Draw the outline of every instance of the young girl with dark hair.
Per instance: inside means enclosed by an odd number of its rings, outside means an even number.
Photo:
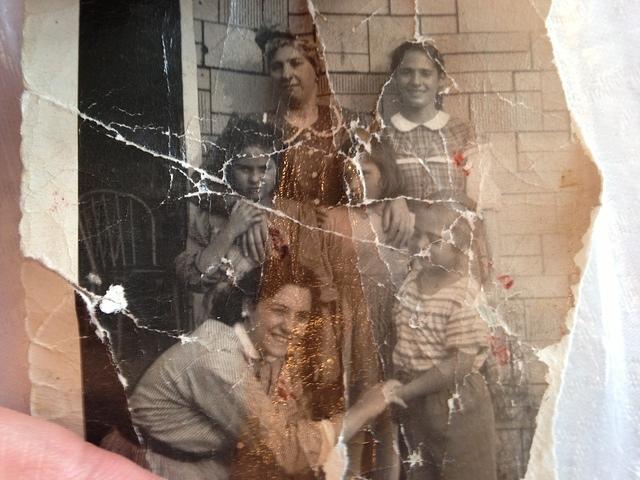
[[[397,156],[396,161],[402,175],[405,195],[420,200],[440,190],[451,190],[465,192],[470,165],[467,161],[468,154],[472,152],[476,145],[474,131],[470,124],[461,119],[451,116],[442,109],[442,97],[445,86],[446,76],[444,61],[441,54],[433,44],[422,41],[409,41],[397,47],[392,54],[391,71],[394,85],[398,92],[401,106],[399,111],[391,117],[387,132]]]
[[[400,110],[391,117],[385,133],[394,149],[396,161],[404,186],[402,194],[415,200],[409,204],[414,210],[417,203],[440,191],[448,191],[455,195],[462,195],[477,199],[477,194],[469,191],[468,179],[480,167],[472,165],[470,157],[477,152],[477,144],[473,127],[465,120],[451,116],[443,110],[443,97],[447,77],[443,55],[430,41],[405,41],[391,53],[391,75],[400,100]],[[490,255],[483,224],[478,222],[473,248],[478,260],[474,268],[479,281],[483,286],[489,277],[491,268]]]
[[[224,181],[225,185],[206,177],[193,179],[199,186],[199,195],[193,197],[195,202],[189,206],[189,234],[185,250],[176,258],[176,270],[179,277],[193,295],[193,317],[196,325],[211,315],[214,302],[219,307],[215,310],[219,313],[231,283],[260,264],[249,255],[245,255],[237,244],[238,238],[255,225],[263,225],[267,212],[259,206],[271,207],[278,161],[279,142],[271,127],[264,123],[253,119],[233,115],[218,141],[218,150],[211,163],[202,166],[208,174]]]

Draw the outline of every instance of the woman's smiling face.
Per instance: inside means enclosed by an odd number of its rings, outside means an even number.
[[[249,311],[249,334],[256,348],[266,356],[281,358],[287,354],[289,343],[294,336],[300,337],[300,332],[308,322],[311,314],[311,293],[309,289],[297,285],[287,284],[282,287],[271,297],[260,301],[253,310]]]
[[[428,56],[425,52],[414,50],[409,50],[404,56],[402,61],[394,73],[394,77],[403,105],[413,109],[417,109],[434,106],[440,85],[442,76],[438,67]]]

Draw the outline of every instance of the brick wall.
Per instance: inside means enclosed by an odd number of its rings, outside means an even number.
[[[473,122],[481,142],[490,145],[491,161],[483,170],[497,194],[493,209],[486,212],[496,272],[513,276],[514,284],[498,309],[514,334],[534,347],[542,347],[557,341],[564,332],[565,317],[572,304],[570,287],[579,277],[572,258],[580,248],[598,192],[599,177],[581,149],[576,145],[559,78],[553,64],[552,49],[543,27],[550,0],[417,0],[418,16],[414,15],[414,0],[316,0],[318,34],[324,44],[332,89],[343,106],[359,111],[372,112],[388,76],[389,54],[401,41],[413,37],[415,30],[432,38],[444,54],[452,90],[443,103],[447,112]],[[313,25],[304,0],[234,0],[235,10],[229,8],[230,0],[194,0],[194,24],[198,64],[199,104],[203,139],[214,139],[220,133],[230,113],[260,111],[270,107],[271,88],[260,53],[253,40],[255,29],[264,24],[302,34],[313,34]],[[514,364],[519,360],[528,366],[523,370],[516,368],[506,375],[502,387],[506,399],[499,413],[500,478],[516,479],[524,473],[537,410],[545,388],[544,369],[528,346],[514,342]],[[383,103],[385,118],[396,109],[392,90]]]

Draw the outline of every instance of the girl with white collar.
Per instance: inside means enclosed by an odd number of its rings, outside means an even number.
[[[384,132],[394,150],[395,159],[403,185],[403,195],[407,198],[411,210],[434,194],[445,191],[453,198],[469,198],[475,203],[471,206],[474,210],[479,196],[479,157],[474,128],[467,121],[450,115],[443,110],[443,97],[447,75],[442,54],[432,43],[422,40],[405,41],[392,52],[391,63],[392,79],[399,96],[401,106],[399,111],[392,116]],[[486,240],[484,224],[479,221],[472,247],[478,261],[474,274],[483,286],[492,277],[490,250]],[[471,160],[476,157],[475,166]]]
[[[394,83],[399,95],[401,106],[400,111],[391,117],[387,132],[397,156],[396,160],[402,176],[405,195],[420,201],[440,190],[452,190],[466,193],[468,176],[472,170],[468,157],[476,147],[474,130],[468,122],[451,116],[442,109],[442,99],[446,74],[442,55],[434,45],[425,41],[406,41],[392,52],[391,69]]]

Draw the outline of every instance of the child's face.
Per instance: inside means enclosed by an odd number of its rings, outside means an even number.
[[[409,244],[410,251],[413,255],[411,265],[412,269],[419,270],[432,266],[436,266],[448,271],[459,271],[466,258],[466,254],[459,246],[464,243],[469,234],[466,220],[460,218],[456,213],[449,210],[441,210],[436,206],[431,208],[428,214],[417,217],[414,232]]]
[[[352,197],[360,202],[363,198],[374,200],[382,198],[382,193],[381,173],[376,164],[369,159],[368,153],[362,152],[357,156],[348,173],[350,178],[349,185]]]
[[[382,198],[381,172],[380,171],[376,164],[363,155],[360,165],[365,187],[365,197],[368,199],[378,199]]]
[[[424,52],[418,51],[408,51],[404,56],[394,75],[395,81],[400,94],[403,105],[414,109],[418,109],[428,107],[435,105],[436,96],[440,87],[441,79],[440,71],[437,66]]]
[[[243,150],[239,157],[233,161],[231,182],[234,190],[243,196],[253,201],[258,201],[269,196],[275,187],[276,171],[275,164],[264,148],[257,146],[250,146]]]

